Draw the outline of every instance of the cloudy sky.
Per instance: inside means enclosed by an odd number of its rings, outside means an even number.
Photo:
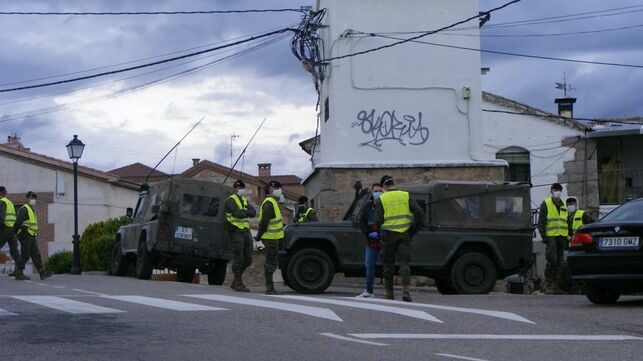
[[[298,143],[315,134],[315,110],[316,94],[311,79],[290,52],[289,34],[239,46],[145,69],[62,85],[20,91],[0,93],[0,134],[3,138],[14,132],[35,152],[66,159],[65,145],[76,133],[88,146],[80,163],[106,170],[137,162],[153,166],[196,121],[205,116],[205,120],[159,168],[167,172],[181,172],[191,165],[192,157],[230,164],[230,138],[235,159],[265,116],[269,119],[248,150],[242,169],[254,174],[258,162],[273,162],[273,173],[307,175],[310,166],[307,155],[300,150]],[[103,16],[34,16],[0,15],[0,89],[66,79],[145,63],[204,49],[271,30],[296,25],[301,18],[298,12],[208,15]],[[482,31],[482,48],[491,50],[552,57],[642,65],[643,1],[565,0],[525,0],[495,14]],[[640,87],[643,82],[643,69],[549,61],[482,53],[483,65],[492,69],[483,79],[483,89],[549,111],[555,112],[554,98],[561,95],[554,87],[554,82],[562,82],[564,72],[575,90],[570,94],[578,98],[575,116],[591,118],[643,116]],[[2,0],[0,11],[175,11],[271,8],[298,8],[303,5],[313,5],[312,0],[131,1],[56,1]],[[505,0],[480,0],[480,10],[504,4]]]

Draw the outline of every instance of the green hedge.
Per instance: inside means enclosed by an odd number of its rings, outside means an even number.
[[[73,255],[72,251],[61,251],[49,256],[45,264],[45,269],[54,273],[58,274],[67,273],[71,272],[72,265]]]
[[[131,223],[131,219],[127,217],[120,217],[107,220],[89,225],[82,234],[80,241],[80,245],[81,267],[83,271],[108,271],[111,255],[112,248],[114,243],[116,233],[120,226]]]

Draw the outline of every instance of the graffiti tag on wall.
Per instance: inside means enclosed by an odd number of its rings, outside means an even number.
[[[369,137],[369,140],[360,144],[362,146],[368,146],[382,152],[382,144],[387,141],[394,141],[404,146],[409,145],[421,145],[427,142],[430,133],[429,129],[422,124],[422,112],[415,114],[404,114],[398,117],[395,110],[382,112],[381,114],[377,114],[376,109],[369,110],[362,110],[357,115],[357,121],[352,123],[352,128],[359,127],[363,133]]]

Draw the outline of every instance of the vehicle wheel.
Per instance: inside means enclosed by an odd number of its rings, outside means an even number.
[[[611,304],[616,303],[620,296],[620,293],[616,291],[603,288],[595,285],[589,284],[586,291],[586,296],[592,303],[597,304]]]
[[[178,282],[191,283],[193,281],[196,268],[197,267],[187,266],[179,266],[177,269],[177,280]]]
[[[223,260],[213,260],[208,267],[208,285],[221,285],[224,283],[227,270],[227,261]]]
[[[324,252],[318,249],[302,249],[293,255],[288,263],[287,274],[287,279],[290,287],[298,292],[306,294],[316,294],[324,292],[330,285],[334,276],[334,264],[330,257]]]
[[[448,295],[457,294],[457,292],[449,279],[441,278],[438,278],[434,279],[436,287],[439,293],[444,295]]]
[[[124,276],[128,272],[129,264],[127,256],[122,255],[121,250],[121,243],[119,238],[117,238],[113,246],[110,264],[110,274],[116,276]]]
[[[140,279],[149,280],[151,277],[153,269],[152,260],[152,256],[147,249],[145,240],[140,240],[137,251],[136,268],[136,277]]]
[[[452,267],[450,280],[456,292],[462,294],[487,294],[494,288],[497,278],[497,273],[495,265],[486,255],[475,252],[464,254],[457,258]]]

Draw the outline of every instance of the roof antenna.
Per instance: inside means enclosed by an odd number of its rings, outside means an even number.
[[[555,84],[555,88],[563,90],[564,97],[567,97],[567,92],[569,91],[576,90],[576,88],[573,88],[570,83],[569,85],[566,81],[566,73],[564,73],[564,79],[563,83],[557,82]]]
[[[244,148],[239,156],[234,163],[230,169],[230,170],[226,176],[222,184],[225,184],[235,167],[238,163],[239,161],[244,155],[248,147],[251,143],[267,119],[265,116],[263,120],[249,141]]]

